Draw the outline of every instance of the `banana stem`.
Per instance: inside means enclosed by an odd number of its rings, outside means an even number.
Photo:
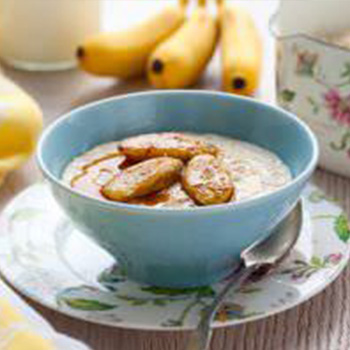
[[[205,7],[207,2],[207,0],[198,0],[198,6],[201,7]]]
[[[182,8],[186,8],[188,6],[189,0],[179,0],[179,4]]]

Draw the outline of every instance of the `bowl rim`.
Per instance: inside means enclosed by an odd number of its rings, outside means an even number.
[[[270,198],[277,196],[283,192],[308,179],[316,167],[319,156],[319,147],[316,137],[307,124],[295,115],[277,106],[248,97],[230,94],[225,92],[202,90],[188,90],[179,89],[175,90],[155,90],[129,93],[98,100],[73,109],[63,114],[49,125],[43,132],[38,142],[36,154],[37,163],[45,178],[71,195],[79,197],[105,209],[124,211],[130,213],[155,214],[166,214],[215,213],[230,210],[242,209],[254,205],[262,204]],[[75,114],[99,105],[113,101],[117,101],[136,96],[140,96],[170,94],[180,94],[185,94],[217,96],[258,105],[262,105],[278,112],[281,117],[287,118],[300,125],[311,142],[312,150],[312,156],[310,161],[300,174],[293,178],[290,182],[274,191],[259,195],[236,202],[232,202],[203,207],[176,208],[160,207],[153,207],[141,205],[109,201],[96,198],[75,190],[53,174],[46,165],[43,159],[43,146],[46,140],[55,128],[69,119]]]

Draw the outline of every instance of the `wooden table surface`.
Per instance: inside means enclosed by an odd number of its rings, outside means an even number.
[[[350,350],[350,271],[348,267],[335,282],[319,295],[292,310],[258,321],[228,329],[215,331],[212,349],[221,350]],[[28,90],[40,103],[44,111],[46,125],[72,107],[105,97],[149,88],[143,81],[126,83],[94,78],[75,70],[58,73],[26,73],[6,68],[6,73]],[[37,309],[60,331],[80,339],[87,343],[95,350],[181,350],[186,337],[186,333],[128,331],[90,324],[69,318],[33,303],[30,303]],[[260,96],[265,100],[273,100],[273,43],[266,29],[267,18],[272,13],[275,1],[271,0],[259,1],[251,1],[247,2],[257,18],[265,37],[265,56],[266,64],[265,75]],[[9,175],[0,191],[0,205],[1,209],[14,195],[37,180],[40,175],[33,159],[21,169]],[[339,199],[348,214],[350,211],[350,180],[319,170],[314,175],[314,181],[329,194]],[[208,73],[198,87],[218,88],[217,60],[214,60]]]

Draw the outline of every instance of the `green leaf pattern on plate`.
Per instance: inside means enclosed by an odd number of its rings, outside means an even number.
[[[116,308],[116,306],[101,302],[97,300],[83,299],[64,298],[60,300],[61,303],[65,303],[67,305],[71,308],[86,311],[104,311],[114,309]]]
[[[332,253],[323,258],[317,256],[313,256],[309,262],[302,260],[297,260],[299,259],[293,261],[293,266],[289,268],[282,270],[281,274],[285,275],[289,275],[294,280],[308,279],[316,273],[321,270],[326,269],[339,264],[343,259],[343,255],[340,253]]]
[[[350,232],[349,223],[347,218],[343,213],[336,218],[334,226],[335,226],[335,230],[340,240],[341,240],[345,243],[347,243],[349,240],[350,236]]]
[[[337,202],[337,200],[328,196],[323,192],[318,190],[314,190],[309,194],[308,199],[311,203],[317,204],[323,202],[323,201],[330,202]]]

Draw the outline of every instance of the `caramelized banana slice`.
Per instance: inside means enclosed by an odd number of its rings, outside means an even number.
[[[214,145],[194,138],[188,135],[176,133],[162,133],[160,134],[151,134],[138,136],[126,139],[121,143],[119,148],[122,153],[130,159],[139,160],[165,156],[177,158],[186,161],[197,155],[204,154],[208,154],[217,155],[218,150]]]
[[[130,167],[115,176],[115,178],[102,187],[101,193],[109,199],[121,202],[126,202],[132,199],[152,193],[166,188],[175,182],[180,178],[183,165],[182,161],[174,158],[166,157],[161,157],[149,160],[148,160]]]
[[[193,158],[188,164],[183,173],[182,182],[185,189],[189,195],[197,204],[204,205],[213,205],[228,202],[234,194],[234,188],[229,173],[215,157],[211,155],[200,155]]]

